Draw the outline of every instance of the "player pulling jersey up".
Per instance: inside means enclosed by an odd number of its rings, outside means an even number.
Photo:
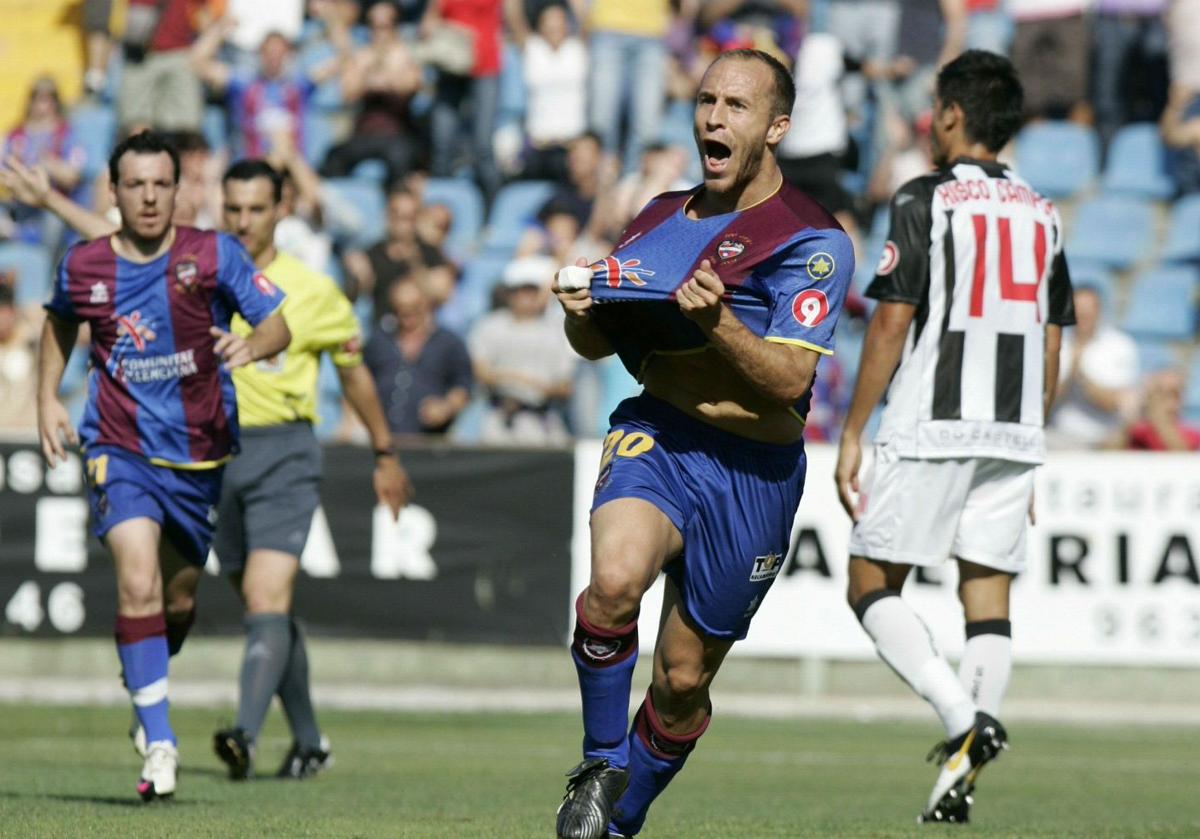
[[[731,644],[742,637],[782,565],[806,476],[802,430],[817,359],[832,351],[834,329],[853,269],[852,247],[835,220],[812,200],[783,183],[773,152],[787,130],[795,91],[789,72],[761,51],[745,50],[725,54],[707,70],[697,100],[695,130],[705,170],[704,186],[655,198],[631,223],[611,255],[591,266],[590,282],[577,290],[580,270],[563,271],[555,289],[565,310],[567,335],[577,352],[592,359],[616,353],[646,391],[616,408],[605,443],[591,512],[592,570],[589,587],[579,595],[572,653],[580,683],[583,711],[583,762],[570,772],[567,793],[557,814],[557,836],[578,839],[638,834],[654,799],[678,773],[710,723],[709,686]],[[627,717],[638,639],[639,601],[662,569],[668,573],[652,683],[630,727]]]

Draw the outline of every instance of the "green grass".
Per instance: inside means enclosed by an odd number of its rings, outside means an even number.
[[[175,802],[143,806],[132,791],[139,765],[124,735],[129,713],[119,709],[1,706],[0,722],[0,836],[117,836],[523,837],[550,836],[564,772],[577,760],[578,724],[573,715],[454,715],[326,712],[321,719],[334,744],[338,764],[326,775],[307,782],[228,782],[209,747],[209,735],[223,719],[217,711],[182,709],[173,712],[184,762]],[[1200,834],[1200,731],[1193,729],[1012,726],[1012,750],[984,774],[970,828],[918,827],[913,823],[934,776],[921,759],[937,734],[932,725],[803,721],[772,722],[719,717],[680,777],[656,804],[642,837],[655,837],[956,836],[1194,836]],[[273,771],[287,744],[276,713],[260,746],[260,766]]]

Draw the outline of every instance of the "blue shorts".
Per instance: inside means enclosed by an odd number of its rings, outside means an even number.
[[[623,401],[611,416],[592,507],[592,511],[611,500],[636,497],[654,505],[668,517],[683,537],[683,553],[668,563],[665,570],[677,586],[689,616],[706,634],[723,639],[744,639],[753,616],[782,567],[788,551],[794,517],[802,495],[806,468],[803,440],[787,446],[753,441],[712,427],[651,396],[645,394]]]
[[[86,454],[89,506],[91,511],[93,532],[101,541],[110,529],[121,522],[136,518],[150,518],[160,525],[163,535],[187,562],[202,566],[206,562],[216,522],[216,506],[220,496],[223,468],[185,470],[156,465],[142,457],[114,446],[89,447]]]

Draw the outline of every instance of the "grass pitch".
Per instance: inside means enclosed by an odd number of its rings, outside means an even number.
[[[111,836],[328,837],[550,837],[565,773],[578,759],[579,725],[574,715],[457,715],[325,712],[321,721],[332,740],[337,763],[328,774],[302,783],[262,779],[230,783],[211,751],[209,737],[228,718],[215,710],[173,710],[183,762],[176,801],[145,806],[133,790],[140,764],[124,736],[130,715],[121,709],[1,706],[0,722],[0,835],[7,837]],[[1200,836],[1200,729],[1012,726],[1013,749],[984,773],[970,827],[914,825],[935,773],[921,759],[938,734],[932,725],[806,721],[774,722],[718,717],[683,773],[652,809],[644,837],[960,836]],[[258,766],[271,775],[287,747],[285,734],[276,712],[262,738]]]

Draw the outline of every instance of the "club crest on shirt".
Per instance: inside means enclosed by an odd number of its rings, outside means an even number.
[[[743,254],[750,242],[750,240],[745,237],[737,235],[732,235],[723,239],[719,244],[717,248],[717,256],[721,262],[727,262],[734,261]]]
[[[104,304],[109,302],[110,298],[107,286],[102,282],[97,282],[91,286],[89,304]]]
[[[825,280],[834,273],[836,266],[835,260],[829,252],[819,251],[810,256],[806,263],[806,271],[811,278],[815,281]]]
[[[885,244],[878,264],[876,270],[876,274],[880,276],[885,276],[891,273],[897,267],[900,256],[899,250],[896,244],[889,239]]]
[[[621,260],[613,256],[609,256],[592,265],[593,279],[604,281],[611,288],[619,288],[625,280],[635,286],[645,286],[648,279],[654,276],[656,272],[647,268],[641,267],[641,260],[636,258]]]
[[[199,270],[196,261],[190,258],[186,258],[176,264],[174,271],[176,282],[176,288],[180,291],[189,293],[195,289],[199,274]]]

